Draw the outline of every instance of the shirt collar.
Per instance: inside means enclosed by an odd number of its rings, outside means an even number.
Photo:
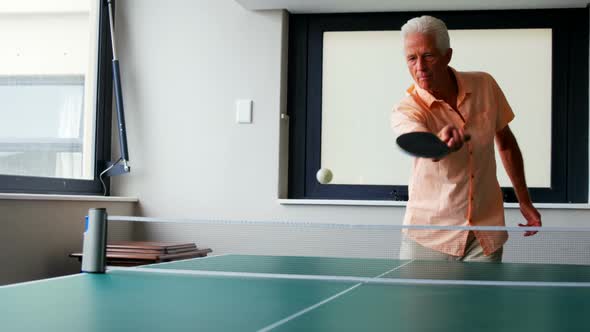
[[[409,94],[418,102],[424,104],[429,110],[434,102],[441,102],[441,100],[438,100],[427,91],[421,88],[415,83],[405,91]],[[461,104],[467,95],[471,93],[472,87],[468,84],[466,84],[465,79],[461,73],[457,71],[453,68],[449,66],[448,68],[451,70],[455,77],[457,82],[458,88],[457,105]]]

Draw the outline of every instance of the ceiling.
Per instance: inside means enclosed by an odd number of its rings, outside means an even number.
[[[447,0],[443,1],[439,0],[234,0],[247,9],[254,10],[264,10],[285,9],[292,13],[325,13],[348,12],[372,12],[395,11],[451,10],[482,10],[505,9],[531,9],[554,8],[582,8],[587,6],[589,0],[495,0],[491,1],[469,0]]]

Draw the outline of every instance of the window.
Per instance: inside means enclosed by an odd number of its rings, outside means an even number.
[[[403,61],[400,28],[409,19],[422,13],[372,13],[368,14],[312,14],[290,15],[290,26],[288,111],[290,120],[289,198],[319,199],[407,200],[407,182],[412,160],[397,151],[389,124],[389,115],[395,103],[401,99],[405,90],[412,82]],[[451,66],[464,71],[477,70],[490,72],[500,84],[517,116],[511,126],[523,151],[528,182],[534,202],[587,202],[588,186],[588,13],[586,9],[560,9],[556,10],[476,11],[429,13],[444,20],[448,26],[454,51]],[[503,188],[505,201],[514,203],[516,196],[498,158],[498,176]],[[330,184],[319,184],[315,173],[321,168],[332,169],[333,179]]]
[[[94,0],[74,1],[62,0],[47,2],[25,0],[0,4],[0,38],[2,43],[0,67],[0,191],[8,192],[92,194],[104,192],[98,176],[110,154],[110,103],[111,93],[110,52],[108,30],[108,12],[104,1]]]

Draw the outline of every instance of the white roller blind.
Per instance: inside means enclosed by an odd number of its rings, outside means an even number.
[[[403,57],[403,49],[400,31],[355,31],[351,32],[328,32],[324,33],[322,99],[322,167],[331,169],[334,176],[331,184],[406,185],[409,177],[412,160],[397,149],[389,119],[392,108],[401,99],[412,82]],[[450,30],[453,52],[452,66],[460,71],[486,71],[493,75],[500,85],[516,115],[515,119],[510,125],[518,140],[523,152],[528,185],[532,187],[546,187],[550,186],[551,154],[551,59],[552,37],[550,29],[499,29],[495,30]],[[501,160],[497,157],[499,179],[502,186],[510,186],[510,182],[501,164]]]

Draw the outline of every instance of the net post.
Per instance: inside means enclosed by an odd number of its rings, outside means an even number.
[[[106,269],[106,253],[107,231],[107,213],[105,208],[91,208],[88,212],[88,216],[86,216],[86,223],[83,240],[82,272],[95,273],[105,273]]]

